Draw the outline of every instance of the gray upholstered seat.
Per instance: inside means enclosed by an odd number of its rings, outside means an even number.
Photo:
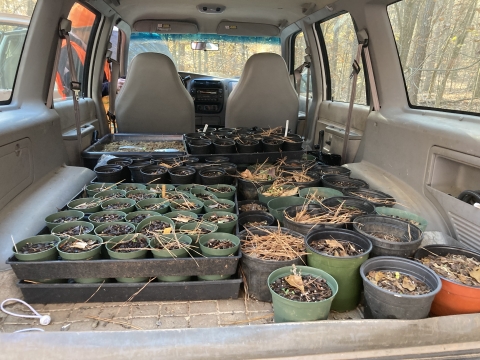
[[[122,133],[188,133],[195,131],[195,114],[193,100],[179,78],[175,65],[168,56],[157,53],[143,53],[138,55],[132,60],[125,83],[116,100],[116,114],[118,131]]]
[[[225,127],[272,127],[284,126],[286,119],[290,121],[289,128],[295,132],[297,122],[299,105],[298,96],[290,80],[288,71],[285,62],[281,56],[273,53],[260,53],[251,56],[246,63],[244,69],[237,85],[230,95],[226,107],[226,114]]]

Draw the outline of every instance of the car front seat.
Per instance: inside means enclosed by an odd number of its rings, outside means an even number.
[[[128,76],[116,100],[116,115],[118,131],[122,133],[189,133],[195,131],[195,113],[193,100],[183,85],[173,62],[167,55],[156,53],[141,53],[136,56],[129,67]]]
[[[259,53],[251,56],[247,61],[238,83],[227,100],[225,126],[229,128],[234,127],[273,127],[285,126],[285,121],[289,120],[289,128],[295,132],[298,118],[299,103],[298,96],[291,82],[284,59],[279,55],[272,53]]]

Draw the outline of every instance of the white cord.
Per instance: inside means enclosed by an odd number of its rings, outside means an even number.
[[[23,300],[12,298],[10,298],[5,300],[0,304],[0,309],[7,314],[18,317],[29,318],[38,318],[40,324],[45,326],[50,324],[52,318],[48,315],[42,315],[38,313],[35,309]],[[13,301],[22,303],[23,304],[29,308],[35,315],[31,315],[17,314],[4,309],[4,304],[9,301]],[[27,330],[32,330],[30,329],[24,329]]]
[[[26,329],[18,330],[13,333],[19,333],[26,332],[35,331],[44,332],[44,330],[40,328],[28,328]]]

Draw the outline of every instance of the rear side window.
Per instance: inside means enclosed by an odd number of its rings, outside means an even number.
[[[409,102],[412,107],[422,107],[444,109],[465,112],[480,112],[480,8],[477,0],[448,0],[436,1],[404,0],[388,6],[387,9],[396,43],[405,81]]]
[[[14,87],[17,72],[26,36],[30,21],[37,0],[11,0],[6,2],[0,8],[0,105],[9,104]]]
[[[73,67],[69,66],[66,40],[62,40],[60,55],[55,79],[54,96],[54,100],[59,101],[72,97],[72,92],[70,88],[71,78],[70,72],[72,67],[76,73],[78,82],[81,82],[82,88],[81,93],[86,96],[86,90],[89,60],[89,56],[93,42],[93,36],[97,22],[97,15],[89,9],[79,3],[75,3],[69,13],[68,19],[72,21],[72,26],[70,34],[71,43],[74,61]],[[106,69],[108,74],[108,67]]]
[[[350,14],[346,13],[320,23],[320,27],[324,42],[327,56],[325,60],[326,67],[329,71],[327,84],[331,92],[331,96],[330,100],[345,102],[349,102],[350,100],[352,81],[350,77],[352,70],[352,64],[357,54],[358,42],[354,24]],[[355,103],[358,104],[367,104],[365,79],[363,70],[358,74]]]

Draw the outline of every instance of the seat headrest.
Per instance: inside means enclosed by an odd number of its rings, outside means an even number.
[[[147,69],[156,69],[165,73],[177,74],[176,68],[171,58],[166,55],[159,53],[149,52],[141,53],[135,56],[132,61],[128,69],[128,75],[131,79],[137,75],[137,72],[143,73]]]
[[[245,64],[244,69],[242,73],[241,79],[244,78],[253,76],[258,79],[268,77],[270,77],[272,73],[276,76],[282,76],[286,75],[287,79],[289,75],[284,59],[279,55],[274,53],[260,53],[252,55]]]

